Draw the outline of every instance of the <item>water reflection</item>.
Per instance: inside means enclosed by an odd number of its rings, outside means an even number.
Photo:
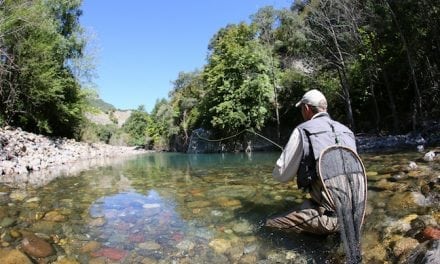
[[[270,215],[283,212],[302,202],[306,195],[298,190],[294,181],[282,185],[271,178],[272,166],[280,153],[239,153],[199,154],[155,153],[142,156],[123,162],[109,164],[68,177],[58,178],[43,187],[17,189],[4,186],[0,187],[0,222],[9,224],[2,229],[2,240],[4,247],[16,248],[22,240],[15,232],[30,232],[42,235],[55,247],[57,256],[47,259],[49,263],[62,255],[80,262],[149,263],[320,263],[343,260],[338,235],[324,237],[282,233],[277,233],[261,228],[262,221]],[[425,225],[434,225],[439,217],[439,205],[431,195],[437,189],[429,187],[430,179],[438,176],[438,163],[424,163],[417,159],[417,153],[397,153],[392,155],[363,155],[369,178],[369,199],[364,231],[364,251],[366,260],[380,263],[387,260],[393,262],[395,257],[389,247],[397,243],[393,239],[422,231],[412,226],[411,221],[418,219]],[[407,169],[408,165],[412,160],[418,163],[418,169]],[[425,184],[428,191],[420,192]]]
[[[92,219],[89,223],[90,227],[89,231],[89,235],[102,241],[105,246],[110,248],[146,250],[151,249],[159,249],[165,247],[173,247],[184,237],[187,227],[185,222],[175,210],[175,205],[172,201],[163,199],[156,191],[152,190],[145,195],[131,192],[125,193],[119,193],[115,195],[100,198],[91,205],[89,214]]]

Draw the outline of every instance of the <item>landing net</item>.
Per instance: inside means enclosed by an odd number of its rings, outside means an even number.
[[[332,146],[322,151],[320,156],[318,170],[320,176],[327,193],[332,200],[333,204],[332,206],[336,211],[340,228],[340,233],[346,253],[347,263],[361,263],[362,257],[360,241],[361,237],[361,229],[365,212],[367,197],[367,186],[365,169],[358,155],[349,148],[340,146]]]

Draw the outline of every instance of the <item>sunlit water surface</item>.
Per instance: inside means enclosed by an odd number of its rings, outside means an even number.
[[[46,236],[53,244],[58,256],[65,256],[84,264],[93,261],[97,263],[303,263],[339,262],[342,249],[338,235],[324,237],[278,232],[266,229],[260,225],[269,216],[286,211],[303,201],[307,196],[296,188],[295,182],[282,184],[272,180],[271,171],[279,153],[199,154],[153,153],[136,157],[123,163],[84,171],[75,176],[58,178],[47,185],[36,189],[29,187],[25,190],[12,190],[5,186],[0,190],[4,193],[23,192],[25,197],[1,203],[2,211],[8,210],[7,215],[16,217],[17,221],[10,229],[29,231]],[[367,170],[372,172],[369,177],[368,210],[363,231],[364,240],[363,247],[367,251],[382,243],[380,234],[392,223],[409,214],[439,214],[438,206],[410,207],[398,202],[390,208],[388,204],[398,192],[405,193],[412,189],[417,190],[420,184],[418,176],[408,177],[397,183],[386,181],[400,186],[387,188],[380,185],[381,181],[399,173],[409,173],[404,169],[410,162],[421,158],[419,152],[381,155],[362,155]],[[423,164],[420,174],[439,174],[439,164]],[[19,239],[10,239],[9,247],[13,247],[19,244]],[[50,212],[63,216],[56,219],[45,217]]]

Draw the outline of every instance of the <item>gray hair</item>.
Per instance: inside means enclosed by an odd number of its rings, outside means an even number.
[[[327,110],[327,101],[323,99],[321,100],[320,100],[318,105],[316,106],[312,105],[308,105],[312,108],[312,112],[316,114],[317,113],[322,112],[326,112]]]

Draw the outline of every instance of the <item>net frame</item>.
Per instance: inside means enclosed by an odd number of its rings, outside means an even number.
[[[332,145],[322,150],[319,156],[317,170],[317,174],[323,186],[323,190],[329,199],[330,205],[337,213],[340,230],[341,238],[344,244],[347,257],[347,263],[361,263],[362,259],[360,243],[361,229],[364,221],[367,201],[367,178],[365,168],[358,154],[352,149],[348,147],[339,145]],[[323,164],[333,159],[335,162],[334,171],[323,173],[325,168],[329,164]],[[334,157],[328,158],[325,156],[335,150],[339,152],[340,157]],[[358,214],[352,210],[354,204],[361,207],[362,213]],[[355,190],[353,186],[357,180],[357,185],[364,188],[360,190],[361,194]],[[330,185],[340,183],[350,186],[343,191],[344,186],[340,186]],[[354,200],[363,198],[362,205]],[[344,159],[346,157],[353,158],[349,161]],[[339,208],[336,204],[343,204]],[[336,158],[341,158],[337,162]],[[343,152],[348,155],[344,156]],[[339,171],[343,171],[342,175]]]

